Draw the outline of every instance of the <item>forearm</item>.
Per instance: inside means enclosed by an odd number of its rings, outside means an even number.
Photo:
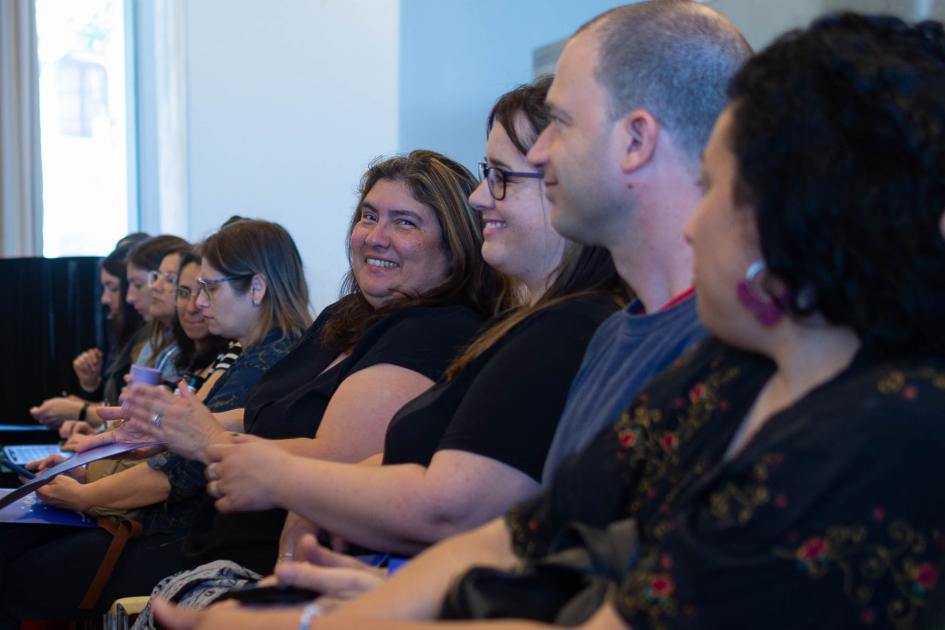
[[[511,569],[516,559],[505,523],[499,518],[479,528],[448,539],[434,546],[411,561],[382,586],[345,605],[311,627],[316,628],[341,628],[362,627],[357,621],[369,619],[411,620],[435,619],[438,614],[447,590],[454,580],[475,565],[504,569]],[[501,627],[542,627],[532,625],[518,626],[500,626]]]
[[[171,487],[167,477],[162,473],[153,469],[144,462],[133,467],[91,483],[85,484],[83,490],[87,502],[93,506],[120,509],[132,509],[160,503],[169,496]]]

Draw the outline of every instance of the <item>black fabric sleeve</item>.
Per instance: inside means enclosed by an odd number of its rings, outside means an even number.
[[[513,331],[485,364],[470,386],[436,450],[452,449],[475,453],[507,464],[540,481],[545,458],[564,406],[571,382],[579,368],[585,349],[600,321],[583,303],[571,302],[550,309],[521,324],[521,330]]]
[[[481,324],[479,317],[466,307],[446,307],[409,307],[397,314],[391,316],[392,320],[378,335],[368,334],[358,344],[353,352],[356,363],[347,371],[348,375],[377,364],[392,364],[417,372],[435,381],[440,377],[448,365],[471,340]]]

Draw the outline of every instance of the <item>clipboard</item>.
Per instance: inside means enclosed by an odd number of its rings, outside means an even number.
[[[0,499],[0,510],[44,485],[60,474],[94,461],[109,458],[141,448],[160,446],[161,442],[152,442],[134,443],[120,442],[118,443],[106,444],[77,454],[71,458],[43,471],[34,478],[20,487],[11,491]]]
[[[62,525],[80,527],[96,527],[96,520],[80,513],[64,510],[45,504],[36,495],[23,497],[0,510],[0,523],[39,524]],[[13,492],[15,489],[0,489],[0,496]]]

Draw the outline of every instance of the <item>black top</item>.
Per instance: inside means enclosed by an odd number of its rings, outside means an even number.
[[[478,454],[507,464],[540,481],[544,460],[562,412],[570,384],[581,363],[585,348],[598,326],[619,307],[612,299],[602,296],[583,296],[539,311],[517,325],[489,349],[469,364],[452,380],[441,379],[435,386],[403,407],[392,420],[385,439],[384,464],[414,463],[428,466],[436,450],[453,449]]]
[[[322,329],[331,316],[332,307],[325,309],[295,348],[260,380],[247,402],[244,418],[246,432],[270,439],[314,436],[332,396],[343,380],[357,371],[379,364],[391,364],[413,370],[435,381],[457,353],[466,346],[481,324],[480,318],[470,309],[460,306],[414,306],[398,310],[372,325],[361,337],[347,358],[324,371],[339,354],[339,350],[324,347],[320,339]],[[185,545],[186,562],[193,566],[220,559],[228,559],[261,573],[270,573],[276,560],[279,538],[286,514],[283,510],[221,514],[215,511],[211,497],[205,497],[203,506]]]
[[[612,602],[627,624],[635,629],[912,627],[937,583],[945,552],[945,504],[940,497],[945,480],[945,422],[945,359],[925,355],[895,360],[874,360],[862,351],[848,368],[769,420],[734,459],[722,460],[730,442],[775,367],[769,360],[709,341],[650,383],[616,424],[605,429],[582,454],[565,461],[548,492],[515,508],[506,519],[519,556],[540,557],[566,525],[576,519],[599,528],[623,518],[636,518],[641,530],[639,556],[616,589]]]

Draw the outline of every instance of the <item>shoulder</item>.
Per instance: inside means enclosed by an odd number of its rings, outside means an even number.
[[[478,314],[467,307],[458,305],[446,305],[442,306],[410,306],[394,311],[376,323],[366,332],[365,336],[377,336],[422,334],[427,336],[458,331],[466,334],[478,329],[482,322]]]
[[[852,375],[838,383],[836,396],[839,403],[844,405],[859,418],[869,418],[873,420],[868,426],[883,433],[899,435],[909,440],[919,440],[927,444],[931,441],[937,442],[939,447],[945,444],[945,425],[942,421],[941,409],[945,409],[945,358],[929,355],[923,355],[880,361],[853,371]]]

